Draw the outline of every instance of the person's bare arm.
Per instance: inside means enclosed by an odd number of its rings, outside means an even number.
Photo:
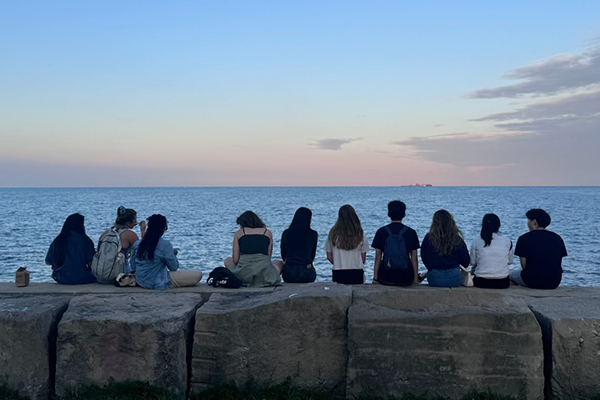
[[[418,269],[417,249],[413,250],[409,253],[410,260],[414,273],[414,284],[419,284]]]
[[[128,248],[132,246],[139,238],[136,233],[130,230],[126,230],[121,233],[121,243],[123,248]]]
[[[239,261],[240,255],[240,251],[238,239],[238,233],[234,234],[234,235],[232,247],[232,260],[236,266]]]
[[[333,257],[333,253],[331,252],[327,252],[327,257],[328,261],[332,264],[334,264]]]
[[[146,221],[144,220],[142,220],[139,224],[141,234],[141,238],[143,239],[146,233]]]
[[[376,249],[375,260],[374,264],[374,268],[373,283],[378,283],[377,276],[378,278],[378,272],[381,261],[381,257],[382,251],[381,249]]]
[[[270,259],[272,255],[273,243],[273,238],[272,234],[270,230],[267,230],[266,234],[267,238],[268,236],[270,240],[268,251],[268,255]]]
[[[524,269],[526,268],[526,258],[524,257],[520,257],[521,268]]]

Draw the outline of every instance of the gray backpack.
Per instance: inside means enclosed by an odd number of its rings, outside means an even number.
[[[91,270],[96,279],[100,283],[114,283],[115,279],[119,274],[124,272],[125,255],[121,252],[122,248],[119,230],[114,226],[110,228],[108,232],[100,241],[98,249],[93,258],[92,263]]]

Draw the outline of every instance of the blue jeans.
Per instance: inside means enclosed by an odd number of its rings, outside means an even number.
[[[514,269],[510,271],[509,276],[511,280],[521,286],[527,287],[527,286],[524,282],[521,276],[522,269],[518,268],[520,269]]]
[[[458,268],[447,270],[443,270],[435,269],[429,270],[427,277],[428,283],[430,286],[439,287],[461,287],[461,274]]]

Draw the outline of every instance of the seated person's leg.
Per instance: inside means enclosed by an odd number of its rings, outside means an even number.
[[[511,280],[520,286],[522,286],[527,287],[527,286],[522,279],[521,275],[522,269],[518,268],[520,269],[515,269],[511,271],[510,271],[509,275],[510,279]]]
[[[275,268],[276,268],[279,273],[280,274],[281,274],[284,266],[284,262],[281,260],[272,260],[272,263]]]
[[[181,270],[177,271],[171,271],[170,275],[172,286],[173,288],[194,286],[198,284],[202,277],[202,272],[198,270]]]
[[[233,259],[232,257],[228,257],[224,260],[224,264],[226,268],[231,269],[235,267],[235,262],[234,264]]]

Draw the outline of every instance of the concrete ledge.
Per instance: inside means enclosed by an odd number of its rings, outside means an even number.
[[[58,322],[68,305],[70,297],[65,296],[8,297],[4,296],[0,298],[0,385],[4,385],[34,400],[47,400],[52,392],[54,378],[56,331]]]
[[[171,389],[183,398],[190,386],[195,391],[230,380],[241,385],[250,379],[275,383],[289,376],[298,386],[323,387],[350,396],[363,393],[401,396],[404,392],[442,394],[456,398],[471,389],[488,390],[540,400],[544,384],[543,364],[546,368],[545,385],[548,394],[560,398],[586,398],[600,393],[596,380],[600,373],[600,287],[565,287],[549,291],[512,287],[504,291],[469,288],[441,289],[423,285],[407,288],[373,285],[345,286],[332,283],[295,284],[274,288],[246,289],[216,289],[205,285],[161,291],[93,284],[72,286],[45,283],[17,289],[12,283],[0,283],[0,382],[34,399],[48,399],[56,376],[56,390],[61,395],[67,388],[133,378]]]
[[[589,299],[581,298],[546,298],[548,299],[530,299],[529,304],[539,321],[543,331],[546,360],[546,386],[547,398],[554,399],[580,399],[591,398],[600,394],[600,299],[596,298]]]
[[[191,349],[191,331],[195,312],[202,302],[201,295],[186,293],[175,295],[155,293],[150,294],[92,295],[74,297],[58,328],[56,380],[56,393],[62,396],[69,389],[91,384],[103,385],[110,381],[137,380],[168,389],[185,398],[188,386],[188,355]]]
[[[375,287],[355,287],[353,304],[349,307],[348,324],[349,360],[348,365],[348,395],[372,394],[401,397],[405,393],[429,393],[458,399],[471,389],[480,391],[491,390],[499,394],[526,396],[527,399],[543,399],[543,353],[541,333],[535,318],[523,300],[492,292],[473,291],[469,289],[437,289],[433,290]]]
[[[270,294],[230,293],[215,294],[197,313],[192,365],[192,389],[196,392],[213,385],[232,381],[242,385],[252,378],[259,381],[279,383],[289,376],[293,378],[295,384],[305,387],[324,387],[343,394],[345,390],[347,353],[346,344],[346,313],[352,298],[352,287],[335,284],[317,283],[282,287]]]

